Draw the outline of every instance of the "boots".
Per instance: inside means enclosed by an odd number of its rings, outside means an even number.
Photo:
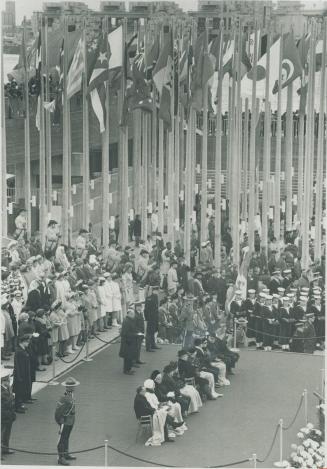
[[[68,461],[66,460],[64,456],[60,456],[58,459],[58,465],[62,465],[66,466],[70,465]]]

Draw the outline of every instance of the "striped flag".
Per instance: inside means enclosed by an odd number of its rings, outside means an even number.
[[[96,57],[96,61],[89,82],[88,92],[90,95],[92,106],[95,114],[99,122],[100,130],[101,133],[105,131],[105,125],[106,119],[105,110],[106,88],[106,82],[109,77],[109,62],[111,54],[109,44],[106,36],[101,36],[98,46],[98,51]]]
[[[82,82],[82,78],[84,67],[84,41],[82,37],[81,37],[78,43],[71,65],[68,72],[67,79],[67,98],[69,99],[76,93],[81,90]]]

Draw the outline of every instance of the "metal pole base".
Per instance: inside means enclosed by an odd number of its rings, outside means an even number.
[[[91,362],[94,360],[91,358],[85,358],[81,361],[87,362]]]
[[[284,468],[288,466],[290,464],[285,460],[283,461],[279,461],[274,463],[275,468],[276,467],[279,467]]]
[[[53,386],[55,386],[61,384],[57,381],[50,381],[48,384],[48,385]]]

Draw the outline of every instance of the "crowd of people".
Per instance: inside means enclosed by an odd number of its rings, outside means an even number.
[[[199,244],[195,228],[192,233],[191,265],[187,265],[181,241],[164,243],[162,234],[156,230],[144,240],[134,233],[132,241],[125,247],[119,245],[119,225],[107,246],[101,246],[90,231],[81,229],[73,247],[62,244],[59,226],[55,220],[49,220],[45,243],[42,247],[39,233],[35,233],[27,240],[25,215],[23,210],[17,217],[15,237],[2,251],[1,284],[1,357],[4,362],[14,356],[13,384],[14,400],[14,413],[26,413],[28,404],[33,402],[32,387],[37,372],[43,371],[52,361],[77,352],[84,343],[111,328],[116,328],[121,337],[120,355],[123,359],[123,373],[129,375],[142,364],[141,353],[144,337],[146,353],[156,351],[160,345],[172,343],[181,345],[177,365],[174,361],[152,378],[154,389],[149,388],[149,380],[138,389],[137,400],[147,406],[162,430],[158,441],[167,438],[178,428],[183,432],[180,416],[200,407],[203,398],[215,399],[218,395],[214,387],[229,385],[228,376],[239,357],[231,345],[243,346],[252,345],[267,351],[277,349],[311,353],[324,349],[325,329],[324,255],[307,269],[301,268],[301,247],[296,235],[277,240],[272,235],[267,251],[260,246],[260,235],[256,232],[255,251],[249,256],[247,234],[243,238],[241,244],[242,268],[243,276],[232,260],[233,247],[228,224],[223,228],[220,271],[216,270],[213,255],[213,237],[212,220],[208,218],[208,240]],[[171,388],[175,382],[174,396],[157,397],[163,384],[159,381],[166,376],[171,377]],[[184,381],[194,377],[194,385],[192,389]],[[176,411],[176,403],[181,406],[181,414]],[[138,416],[142,413],[138,404],[136,412]]]

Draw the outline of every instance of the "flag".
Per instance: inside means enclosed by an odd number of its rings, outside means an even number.
[[[56,101],[55,99],[50,102],[46,102],[46,100],[43,104],[44,108],[47,112],[54,113],[56,108]]]
[[[67,99],[69,99],[76,93],[81,90],[82,83],[82,79],[84,68],[84,49],[85,45],[82,36],[79,40],[72,62],[67,75]]]
[[[279,63],[280,51],[280,37],[270,46],[270,71],[269,76],[270,90],[270,94],[272,98],[272,91],[275,83],[279,76],[278,66],[275,65]],[[267,58],[267,52],[257,61],[256,91],[256,96],[261,99],[265,99],[266,74]],[[252,92],[253,76],[254,70],[252,69],[242,78],[241,85],[241,93],[242,97],[252,98]]]
[[[282,64],[282,81],[281,85],[282,89],[286,87],[298,77],[302,75],[302,66],[300,57],[299,52],[294,41],[293,35],[291,33],[287,33],[283,38]],[[273,93],[278,93],[278,80],[276,80],[273,89]]]
[[[109,62],[109,70],[115,70],[123,67],[123,28],[124,27],[120,26],[108,34],[108,41],[110,53]]]
[[[99,122],[100,132],[104,132],[105,128],[106,114],[105,116],[106,82],[109,78],[109,62],[111,54],[111,50],[108,46],[109,42],[107,38],[101,35],[99,42],[96,57],[96,59],[89,83],[88,92],[90,95],[92,106],[95,114]]]
[[[181,103],[185,108],[189,108],[190,96],[190,71],[192,66],[193,60],[193,51],[192,47],[190,43],[190,34],[184,36],[182,42],[182,48],[179,60],[179,99]]]
[[[172,123],[171,106],[171,102],[173,82],[173,47],[171,34],[168,34],[153,72],[153,80],[159,93],[160,99],[159,116],[167,125],[169,129],[171,129]]]
[[[204,88],[214,73],[214,68],[208,52],[207,33],[203,32],[197,39],[194,48],[194,64],[192,76],[191,90],[192,94],[192,101],[195,108],[199,111],[201,111],[203,107],[203,94]]]
[[[36,86],[37,102],[37,106],[36,119],[35,123],[38,130],[40,133],[40,123],[41,101],[40,95],[41,89],[41,60],[42,54],[41,35],[41,31],[39,31],[38,36],[37,48],[36,57]]]

